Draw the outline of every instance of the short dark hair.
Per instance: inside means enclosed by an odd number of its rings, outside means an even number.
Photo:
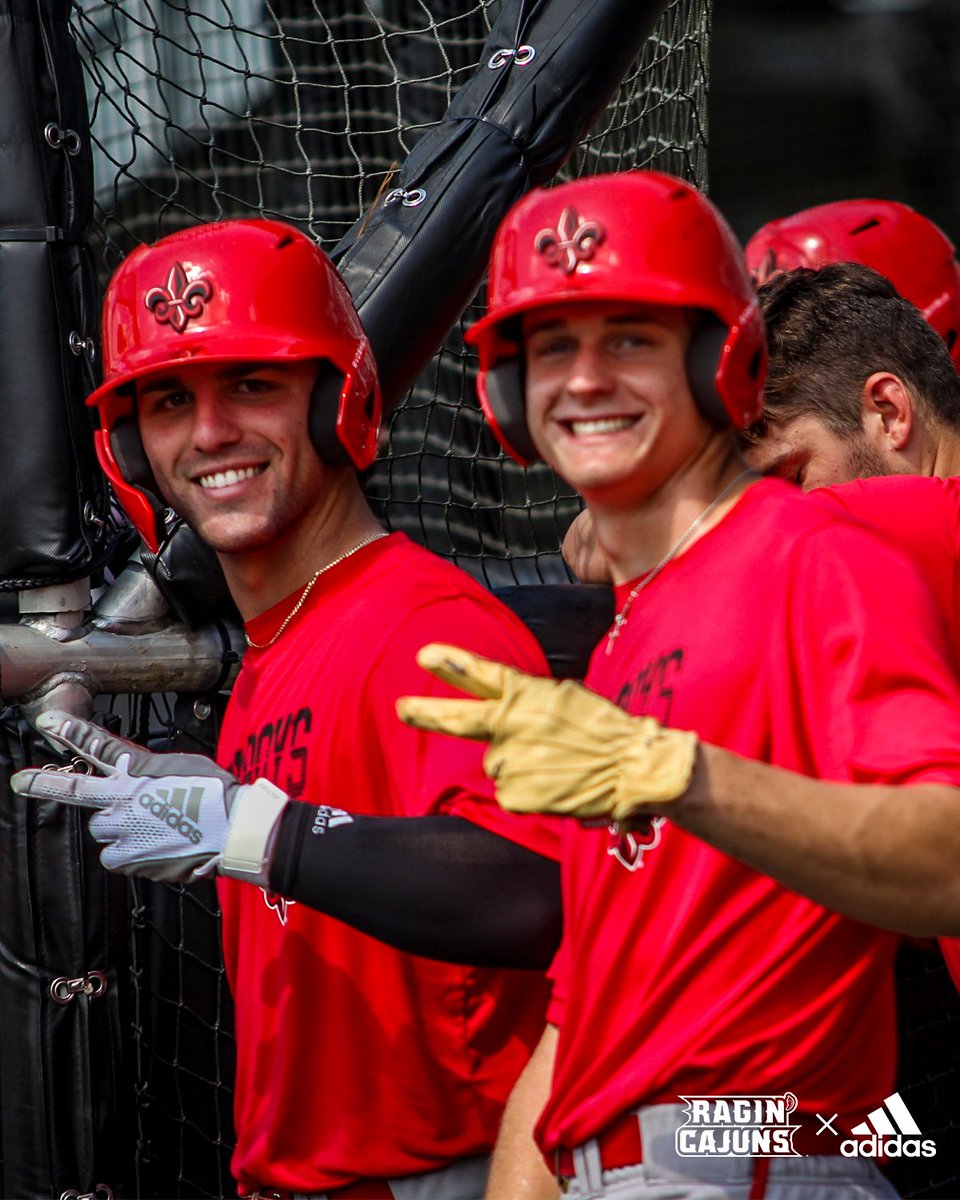
[[[888,371],[901,379],[922,411],[941,424],[960,429],[960,378],[944,342],[914,305],[902,298],[887,278],[858,263],[832,263],[816,269],[802,267],[777,275],[759,289],[760,304],[767,326],[770,361],[765,394],[765,415],[743,434],[747,442],[759,440],[769,424],[780,424],[801,415],[815,415],[836,435],[850,438],[861,431],[861,394],[864,381],[876,371]]]

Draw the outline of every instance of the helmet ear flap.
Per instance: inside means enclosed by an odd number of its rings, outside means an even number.
[[[520,357],[506,359],[494,366],[488,367],[484,373],[483,384],[486,414],[500,441],[523,466],[539,459],[539,454],[530,435],[527,421],[523,363]]]
[[[345,379],[343,374],[330,360],[320,360],[318,364],[318,372],[311,396],[308,421],[308,429],[311,442],[322,461],[329,466],[338,467],[353,465],[351,456],[341,439],[337,428]]]
[[[376,457],[377,439],[381,416],[381,403],[375,368],[368,353],[366,358],[355,362],[350,373],[345,374],[331,360],[318,360],[316,380],[312,391],[308,419],[308,430],[313,446],[324,463],[333,467],[347,466],[362,471],[370,467]]]
[[[125,481],[148,493],[150,501],[159,508],[163,507],[158,486],[146,455],[144,449],[136,417],[131,414],[117,419],[110,430],[110,443],[115,461]]]
[[[703,415],[715,425],[721,428],[731,426],[730,415],[717,389],[717,376],[729,331],[719,320],[707,314],[692,334],[686,357],[686,369],[690,388],[694,398]]]
[[[164,506],[151,468],[145,454],[135,415],[131,414],[116,419],[109,430],[102,427],[94,433],[97,457],[121,504],[147,545],[154,553],[158,552],[161,535]]]

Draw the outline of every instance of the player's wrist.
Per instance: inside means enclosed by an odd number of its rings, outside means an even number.
[[[626,828],[633,819],[642,823],[651,816],[672,814],[680,805],[694,778],[699,742],[696,733],[664,728],[651,720],[640,738],[634,737],[630,746],[624,748],[617,800],[611,812],[614,821]]]
[[[268,780],[260,778],[252,784],[240,786],[235,794],[222,855],[217,868],[221,875],[266,888],[280,821],[290,797]]]

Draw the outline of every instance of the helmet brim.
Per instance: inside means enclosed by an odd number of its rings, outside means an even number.
[[[168,356],[158,362],[155,356],[145,355],[145,361],[137,366],[135,355],[130,357],[131,365],[127,370],[104,383],[88,396],[86,404],[103,410],[117,408],[117,415],[131,411],[132,401],[130,386],[145,378],[162,374],[195,364],[221,364],[247,361],[254,362],[277,360],[293,362],[330,357],[328,345],[290,337],[289,333],[262,332],[252,336],[233,337],[218,331],[208,333],[204,329],[184,342],[182,352]]]

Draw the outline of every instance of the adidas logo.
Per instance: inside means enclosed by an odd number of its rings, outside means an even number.
[[[163,823],[168,826],[194,845],[199,844],[203,836],[197,825],[204,789],[195,785],[188,790],[181,787],[156,787],[152,793],[146,792],[139,797],[140,804]]]
[[[353,823],[353,816],[341,809],[323,805],[317,808],[315,813],[311,832],[316,835],[322,835],[339,826],[346,824]]]
[[[841,1143],[840,1150],[844,1157],[884,1157],[930,1158],[936,1156],[936,1144],[931,1138],[924,1139],[920,1129],[899,1093],[895,1092],[886,1098],[882,1106],[869,1113],[866,1119],[851,1130],[852,1136]]]

